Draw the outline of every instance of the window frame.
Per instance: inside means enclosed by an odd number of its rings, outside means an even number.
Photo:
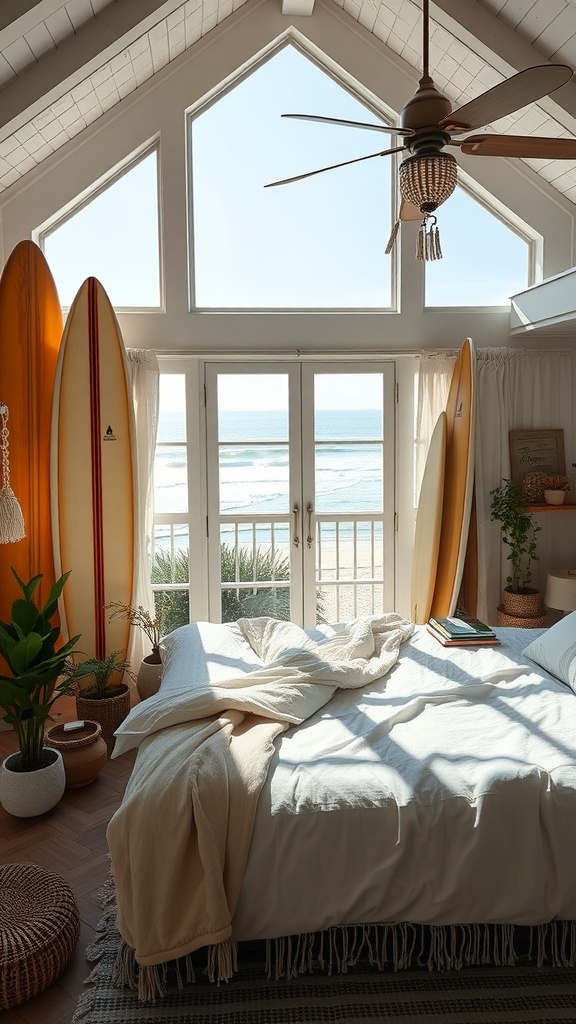
[[[156,153],[156,193],[158,228],[158,275],[159,305],[149,306],[127,305],[114,305],[115,313],[146,313],[152,314],[165,312],[165,269],[162,200],[162,167],[160,138],[159,133],[123,159],[57,212],[32,232],[32,238],[43,252],[45,252],[45,239],[69,221],[94,200],[153,153]],[[62,305],[65,311],[69,310],[69,305]]]

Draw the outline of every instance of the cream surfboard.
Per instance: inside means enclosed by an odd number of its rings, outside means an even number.
[[[43,253],[35,243],[26,239],[18,243],[7,260],[0,281],[0,402],[8,407],[10,485],[22,509],[26,533],[24,540],[0,545],[0,619],[9,621],[12,602],[22,594],[10,570],[11,565],[25,581],[38,574],[44,574],[36,595],[43,604],[55,577],[50,502],[50,432],[55,375],[63,325],[62,311],[55,284]]]
[[[78,290],[65,326],[56,375],[52,437],[52,494],[55,558],[59,569],[72,571],[63,594],[63,624],[68,635],[82,634],[78,649],[90,657],[103,658],[114,651],[126,652],[130,625],[123,618],[110,619],[109,602],[132,603],[135,553],[134,509],[135,493],[133,412],[129,396],[127,360],[119,326],[105,290],[95,278],[88,278]]]
[[[428,621],[436,579],[441,530],[444,487],[447,417],[444,411],[439,415],[430,440],[419,496],[415,530],[411,582],[411,614],[415,624],[423,624]]]
[[[476,406],[475,383],[476,365],[474,347],[471,339],[465,339],[453,370],[446,408],[447,420],[446,453],[442,521],[436,580],[430,613],[436,616],[453,615],[456,610],[463,574],[471,512],[474,477]]]

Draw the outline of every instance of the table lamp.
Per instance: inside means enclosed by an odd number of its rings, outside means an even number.
[[[544,600],[547,607],[560,610],[565,613],[576,609],[576,570],[555,570],[548,573],[545,596]]]

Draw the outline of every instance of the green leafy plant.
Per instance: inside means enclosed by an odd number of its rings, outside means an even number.
[[[43,752],[45,728],[53,704],[60,696],[74,688],[73,671],[70,667],[69,658],[74,651],[80,634],[57,648],[61,629],[51,622],[57,612],[58,601],[69,574],[65,573],[52,586],[45,604],[40,609],[33,599],[33,595],[44,575],[40,574],[24,583],[12,568],[12,572],[22,591],[23,597],[13,601],[10,622],[0,622],[0,653],[12,675],[0,674],[0,707],[4,713],[5,721],[14,727],[20,751],[20,760],[17,769],[26,772],[35,771],[46,764]]]
[[[290,573],[289,558],[278,552],[273,553],[266,548],[239,548],[237,553],[234,546],[222,542],[220,551],[221,565],[221,583],[233,586],[223,586],[221,594],[222,622],[230,622],[242,617],[251,617],[267,615],[286,620],[290,619],[290,598],[289,585]],[[189,554],[187,549],[179,549],[173,559],[167,551],[160,549],[155,552],[151,578],[152,584],[189,583]],[[189,621],[188,594],[186,590],[157,590],[154,595],[157,616],[163,616],[163,627],[165,634]],[[317,617],[319,622],[324,621],[322,597],[318,593],[317,602]],[[268,581],[286,581],[286,587],[266,587]],[[251,587],[234,587],[233,583],[251,583]]]
[[[101,700],[116,696],[119,683],[118,676],[126,672],[133,676],[130,667],[130,662],[124,658],[121,651],[114,651],[103,659],[89,658],[74,666],[73,675],[75,683],[82,679],[93,677],[95,681],[92,685],[81,690],[82,698]]]
[[[528,499],[510,479],[505,479],[500,486],[491,491],[491,520],[499,522],[501,526],[502,542],[511,548],[507,559],[511,562],[511,575],[506,578],[507,588],[511,593],[520,594],[529,592],[532,579],[531,567],[533,562],[538,561],[536,550],[536,535],[541,528],[534,523],[533,517],[528,507]]]

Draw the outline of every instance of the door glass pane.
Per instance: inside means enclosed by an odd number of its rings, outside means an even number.
[[[221,445],[219,450],[220,462],[220,510],[222,514],[256,514],[286,513],[289,507],[288,454],[288,446],[268,445],[256,446],[248,444],[241,446],[233,446]]]
[[[289,509],[288,395],[288,376],[283,374],[221,374],[218,378],[218,421],[220,514],[257,514],[286,513]]]
[[[362,440],[382,439],[383,387],[382,374],[371,374],[316,374],[314,380],[315,402],[315,433],[317,441],[346,438]]]
[[[383,476],[382,453],[383,418],[383,383],[381,374],[316,374],[314,380],[315,408],[314,413],[315,435],[315,513],[335,512],[346,513],[362,511],[381,512],[383,507]],[[378,440],[379,444],[362,444],[363,439]]]
[[[290,579],[289,541],[287,524],[260,523],[222,524],[221,532],[222,621],[233,621],[240,617],[250,617],[266,615],[288,620],[290,616],[290,596],[289,587],[285,585]],[[270,582],[273,586],[261,586]]]
[[[317,599],[327,622],[345,621],[357,615],[381,613],[384,609],[382,584],[384,564],[383,525],[381,521],[355,519],[351,522],[341,522],[324,519],[317,523],[316,540]]]

